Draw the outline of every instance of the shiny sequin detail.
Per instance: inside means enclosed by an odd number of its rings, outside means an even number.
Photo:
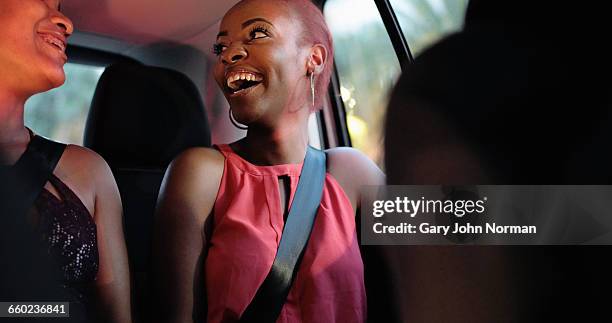
[[[53,258],[60,266],[64,281],[67,285],[91,282],[95,280],[98,270],[99,258],[97,244],[97,235],[96,226],[88,210],[70,188],[53,174],[48,180],[59,192],[61,199],[59,199],[48,191],[44,189],[35,204],[40,223],[39,228],[43,237],[48,243],[49,252]]]

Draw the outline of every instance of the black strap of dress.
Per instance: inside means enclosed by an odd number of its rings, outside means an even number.
[[[67,145],[52,141],[40,136],[32,136],[31,140],[24,153],[13,167],[8,170],[4,170],[5,174],[5,183],[3,183],[2,194],[4,200],[2,204],[2,210],[4,214],[19,215],[24,215],[31,209],[35,201],[42,191],[45,185],[60,159]],[[20,216],[14,216],[13,219],[24,219]]]
[[[276,256],[271,269],[252,301],[247,307],[240,319],[240,322],[274,323],[279,316],[299,267],[304,251],[310,236],[322,195],[326,172],[326,157],[325,153],[309,146],[306,155],[293,201],[283,231]]]

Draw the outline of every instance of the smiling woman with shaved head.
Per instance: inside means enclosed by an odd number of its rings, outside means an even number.
[[[228,322],[245,321],[247,309],[261,310],[258,296],[277,256],[277,251],[292,216],[291,209],[297,199],[308,154],[308,117],[321,107],[326,95],[333,63],[333,47],[330,34],[321,11],[308,0],[253,0],[240,2],[225,14],[213,50],[218,56],[213,75],[230,105],[229,116],[237,127],[248,129],[246,137],[236,142],[217,146],[213,149],[193,148],[184,152],[171,165],[164,180],[158,204],[155,250],[158,308],[162,322]],[[384,176],[375,164],[358,151],[348,148],[326,150],[327,166],[322,173],[322,192],[308,241],[293,276],[289,290],[271,321],[284,322],[363,322],[366,318],[366,300],[363,265],[356,233],[355,217],[359,208],[360,186],[384,184]],[[293,235],[309,228],[303,227],[289,233]]]
[[[72,22],[59,11],[60,0],[1,0],[0,5],[0,18],[3,30],[0,40],[0,160],[1,180],[17,178],[12,187],[3,187],[0,211],[3,223],[16,223],[24,219],[24,226],[34,230],[48,252],[59,266],[61,284],[88,309],[98,308],[100,313],[89,312],[90,316],[97,317],[104,322],[130,322],[129,274],[122,226],[120,197],[111,172],[103,159],[93,152],[78,146],[53,143],[36,135],[24,126],[24,103],[33,95],[58,87],[64,83],[65,77],[63,67],[66,62],[66,40],[73,32]],[[11,235],[15,232],[2,232],[3,242],[19,249]],[[29,185],[36,182],[41,173],[39,185]],[[12,282],[26,285],[30,282]],[[12,259],[2,259],[7,264]]]

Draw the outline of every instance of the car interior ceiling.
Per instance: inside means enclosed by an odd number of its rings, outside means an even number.
[[[225,11],[239,1],[189,1],[183,0],[170,2],[157,0],[156,1],[140,0],[123,1],[111,0],[90,2],[86,1],[67,0],[62,2],[62,9],[73,21],[77,27],[75,32],[68,41],[70,45],[78,46],[108,52],[125,56],[138,60],[148,60],[147,64],[163,66],[172,64],[176,56],[163,57],[157,53],[168,49],[170,44],[178,46],[187,46],[200,51],[203,57],[212,57],[210,46],[214,40],[220,19]],[[184,73],[190,69],[178,70]]]

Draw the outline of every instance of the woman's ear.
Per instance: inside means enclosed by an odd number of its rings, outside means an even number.
[[[313,73],[318,74],[322,71],[327,60],[327,50],[324,46],[320,44],[316,44],[311,48],[308,61],[307,66],[308,73]]]

